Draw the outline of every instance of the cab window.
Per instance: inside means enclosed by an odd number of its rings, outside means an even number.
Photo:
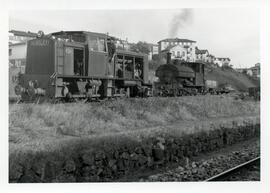
[[[92,51],[98,51],[98,41],[97,37],[89,37],[89,43],[88,41],[89,45],[89,50]]]
[[[89,37],[88,44],[89,42],[89,50],[91,51],[106,52],[105,38],[104,40],[104,38],[96,37]]]
[[[98,51],[105,52],[106,52],[105,39],[103,38],[98,38]]]

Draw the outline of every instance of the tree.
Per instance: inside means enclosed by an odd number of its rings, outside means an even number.
[[[135,43],[137,44],[132,44],[130,48],[131,51],[143,53],[148,55],[150,52],[150,47],[148,43],[146,42],[138,41],[140,42]]]
[[[152,60],[157,61],[159,61],[159,55],[157,54],[153,54],[152,59]]]

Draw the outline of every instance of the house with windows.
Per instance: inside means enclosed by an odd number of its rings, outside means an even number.
[[[247,70],[247,74],[253,77],[260,78],[260,63],[256,63],[254,66],[248,69]]]
[[[26,59],[26,54],[27,44],[26,42],[22,42],[20,43],[10,44],[9,47],[9,63],[10,67],[24,68],[25,67]]]
[[[129,50],[131,45],[126,38],[126,40],[125,40],[117,38],[116,37],[115,42],[116,49],[125,50]]]
[[[158,51],[159,55],[163,56],[164,54],[164,52],[171,51],[172,55],[172,58],[179,59],[185,59],[185,61],[193,62],[196,61],[195,46],[196,48],[196,41],[191,40],[187,39],[173,38],[169,38],[161,40],[158,43]]]
[[[149,44],[149,50],[148,59],[151,60],[153,59],[153,55],[158,55],[158,45],[157,44],[153,44],[149,43],[148,46]]]
[[[37,33],[20,31],[16,30],[12,30],[10,31],[9,32],[9,65],[15,67],[20,68],[24,69],[25,65],[26,58],[27,42],[29,40],[33,39],[37,37]]]
[[[35,33],[28,31],[29,32],[14,30],[10,30],[9,33],[9,44],[14,44],[18,43],[27,42],[29,40],[33,39],[37,37],[37,33]]]
[[[180,60],[187,61],[187,50],[181,46],[179,45],[175,45],[170,46],[163,50],[162,51],[160,54],[164,59],[166,57],[168,52],[171,53],[171,59],[175,59]]]
[[[198,47],[195,47],[196,61],[209,62],[209,54],[208,50],[205,49],[203,50],[198,49]]]
[[[210,54],[208,56],[208,61],[210,64],[214,64],[215,58],[215,56]]]
[[[230,58],[225,58],[217,57],[214,62],[216,64],[219,66],[225,67],[229,67],[230,65],[230,60],[231,62]]]

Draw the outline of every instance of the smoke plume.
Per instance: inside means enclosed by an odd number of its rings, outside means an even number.
[[[186,27],[190,24],[192,23],[193,17],[193,13],[191,9],[182,9],[181,12],[173,16],[173,18],[170,24],[169,37],[174,38],[177,36],[178,32],[181,28],[185,28]]]

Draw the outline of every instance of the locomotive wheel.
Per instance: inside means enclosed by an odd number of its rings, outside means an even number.
[[[62,103],[63,99],[61,98],[51,98],[47,100],[49,103],[56,104]]]
[[[74,102],[73,99],[72,95],[69,91],[65,96],[65,98],[64,98],[66,102]]]
[[[33,102],[35,99],[35,93],[34,88],[30,88],[32,87],[29,88],[24,92],[21,93],[21,100],[24,102]]]
[[[62,100],[58,98],[56,99],[54,99],[53,103],[56,104],[58,104],[62,102]]]

